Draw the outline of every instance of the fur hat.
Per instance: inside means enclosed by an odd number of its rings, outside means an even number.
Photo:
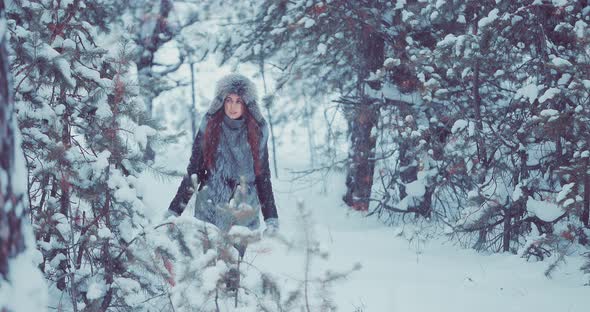
[[[257,91],[253,82],[245,76],[236,73],[232,73],[221,78],[216,85],[215,96],[211,103],[211,104],[207,114],[212,115],[223,107],[225,98],[230,94],[238,94],[244,102],[249,112],[261,126],[266,125],[266,121],[262,115],[257,102]]]

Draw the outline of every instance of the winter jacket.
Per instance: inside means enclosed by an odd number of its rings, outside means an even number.
[[[267,143],[268,135],[267,123],[260,113],[256,100],[256,91],[252,82],[246,77],[236,74],[231,74],[221,79],[217,85],[215,97],[203,119],[193,143],[191,157],[187,169],[187,173],[183,178],[177,192],[168,209],[172,213],[179,215],[183,212],[189,200],[195,191],[193,181],[198,185],[196,197],[195,217],[214,224],[223,229],[227,229],[234,224],[247,226],[253,229],[258,227],[258,208],[262,213],[265,221],[272,221],[278,218],[271,184]],[[238,94],[244,102],[250,114],[258,123],[260,130],[259,137],[261,173],[257,176],[254,175],[253,157],[246,139],[246,127],[241,120],[232,120],[227,116],[222,125],[222,131],[218,148],[215,155],[215,166],[211,171],[206,168],[203,155],[205,129],[213,114],[223,108],[223,102],[229,93]],[[232,219],[226,209],[222,209],[230,199],[237,197],[257,210],[253,217],[240,220]]]

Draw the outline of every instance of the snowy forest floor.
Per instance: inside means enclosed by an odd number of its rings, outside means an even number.
[[[344,175],[332,174],[315,185],[293,182],[289,170],[305,169],[307,158],[301,156],[301,150],[296,151],[298,144],[290,144],[291,150],[279,149],[279,179],[273,178],[273,186],[281,224],[281,235],[289,239],[301,236],[301,229],[297,224],[297,200],[302,200],[306,208],[311,211],[315,226],[314,237],[330,255],[328,259],[312,262],[313,274],[328,269],[338,272],[349,270],[357,261],[363,267],[334,285],[332,297],[339,311],[364,312],[476,311],[481,312],[493,311],[578,312],[588,311],[589,286],[583,286],[587,279],[580,270],[583,261],[580,256],[567,257],[565,262],[548,279],[544,274],[549,262],[528,262],[514,254],[484,254],[460,247],[442,238],[419,243],[411,242],[399,235],[399,229],[385,226],[373,217],[367,218],[344,207],[340,198],[344,191]],[[283,278],[303,279],[304,258],[302,250],[287,248],[274,239],[265,238],[247,249],[245,259],[260,269]],[[167,208],[181,180],[161,181],[147,173],[141,179],[148,216],[156,221]],[[188,163],[190,146],[174,145],[157,158],[160,164],[183,171]]]

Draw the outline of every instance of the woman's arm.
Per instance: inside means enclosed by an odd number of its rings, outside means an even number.
[[[193,143],[190,160],[187,169],[187,173],[183,178],[181,183],[174,198],[170,204],[168,211],[173,214],[178,215],[182,214],[189,200],[195,191],[191,176],[196,173],[197,177],[197,182],[202,183],[205,179],[205,172],[203,160],[203,142],[204,130],[208,121],[207,115],[206,114],[201,122],[201,125]]]
[[[255,183],[258,196],[264,220],[266,221],[269,219],[278,219],[278,216],[273,193],[271,181],[271,174],[269,166],[269,161],[268,148],[266,142],[263,142],[264,146],[261,158],[261,167],[262,171],[260,175],[255,178]]]

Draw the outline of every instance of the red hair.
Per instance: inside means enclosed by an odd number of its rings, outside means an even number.
[[[224,110],[222,109],[213,114],[206,126],[204,134],[203,159],[204,159],[205,168],[210,171],[215,167],[215,154],[219,143],[221,131],[221,127],[225,114]],[[253,159],[255,176],[260,176],[262,169],[260,157],[260,140],[261,134],[260,127],[256,121],[249,112],[245,104],[243,104],[243,117],[245,120],[247,131],[247,140],[249,144]]]

